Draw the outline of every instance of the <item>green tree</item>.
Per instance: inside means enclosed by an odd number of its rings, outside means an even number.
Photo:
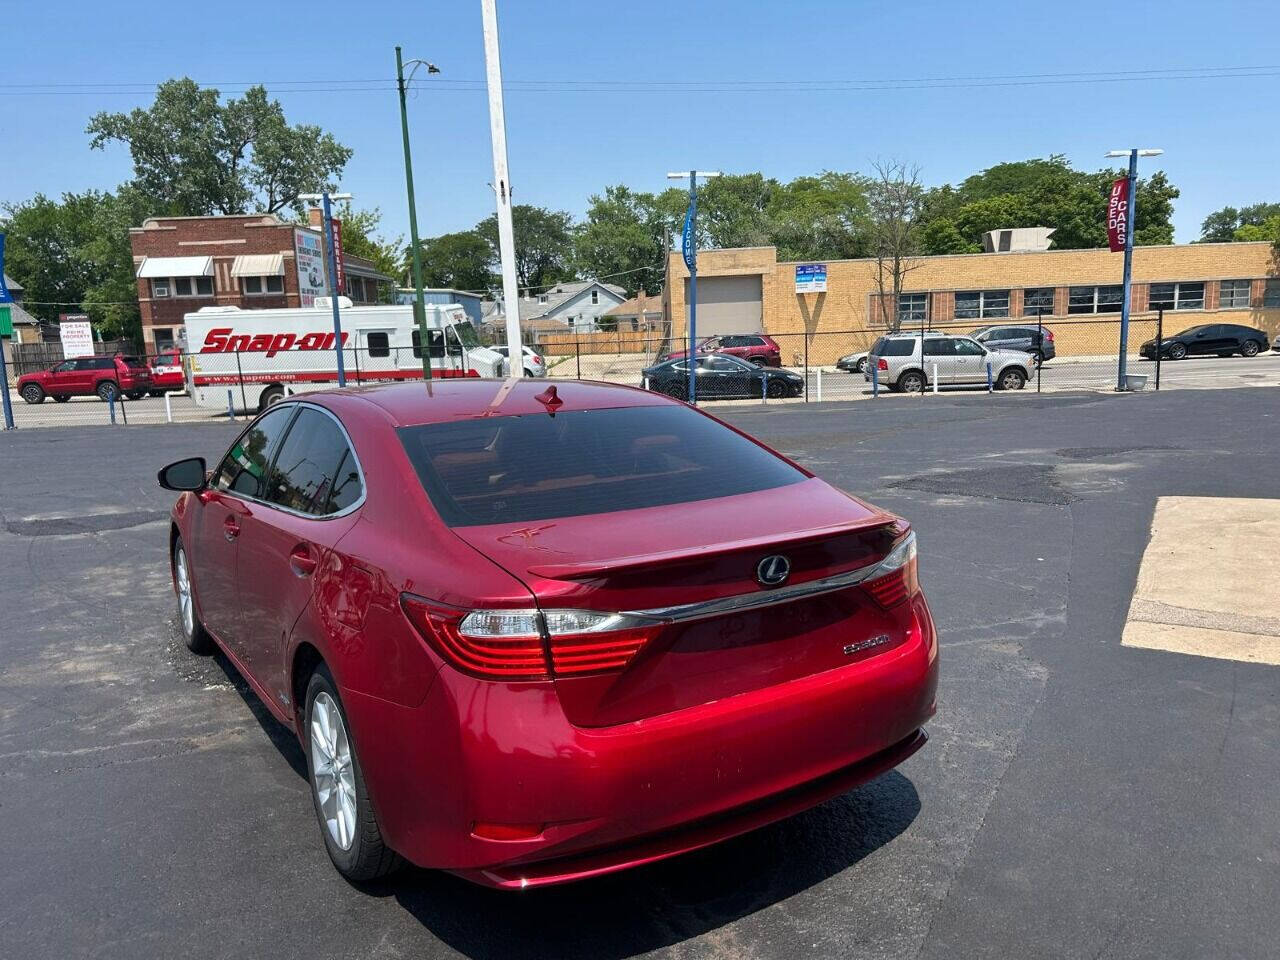
[[[332,189],[353,152],[315,125],[288,125],[279,101],[269,100],[263,86],[253,86],[240,98],[222,102],[220,92],[185,78],[160,83],[153,104],[147,109],[138,108],[127,114],[103,112],[94,115],[87,126],[92,149],[103,149],[111,142],[125,143],[131,152],[137,188],[153,201],[153,213],[176,215],[234,214],[254,211],[273,212],[290,208],[301,214],[300,193]]]
[[[767,210],[770,238],[782,260],[814,260],[847,259],[870,256],[871,246],[868,219],[868,181],[855,174],[826,171],[820,175],[799,177],[773,191]]]
[[[918,257],[922,247],[922,216],[925,192],[919,181],[918,168],[898,161],[878,161],[874,166],[876,174],[868,186],[868,220],[879,311],[878,322],[895,331],[900,327],[897,304],[908,274],[919,265]]]
[[[517,277],[520,287],[526,289],[547,287],[573,277],[575,227],[572,216],[566,212],[528,205],[515,205],[512,209]],[[499,245],[496,213],[476,225],[475,231],[487,241],[491,250],[490,262],[497,263],[499,259]]]
[[[1202,223],[1202,231],[1198,242],[1227,242],[1240,240],[1239,231],[1245,227],[1261,227],[1270,219],[1280,215],[1280,203],[1264,203],[1255,204],[1238,209],[1230,206],[1225,207],[1208,215]]]
[[[1271,241],[1280,251],[1280,211],[1260,223],[1246,223],[1235,230],[1232,239],[1241,242]]]
[[[652,193],[635,192],[623,185],[607,186],[603,194],[592,195],[585,220],[575,237],[575,262],[579,273],[585,277],[608,277],[610,282],[623,286],[629,296],[634,296],[642,286],[649,293],[655,293],[662,288],[664,273],[664,232],[668,227]]]
[[[473,292],[482,292],[491,288],[496,281],[490,266],[494,254],[488,241],[475,230],[470,230],[446,234],[422,241],[423,284],[428,287],[444,287]]]
[[[405,282],[406,271],[403,236],[399,236],[389,241],[380,235],[382,217],[379,207],[368,210],[355,210],[350,203],[345,203],[336,216],[341,222],[343,252],[370,260],[379,271],[394,278],[397,284]]]

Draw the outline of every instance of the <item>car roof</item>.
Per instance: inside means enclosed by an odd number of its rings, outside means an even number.
[[[429,385],[419,381],[312,392],[299,396],[300,401],[317,403],[343,418],[346,413],[358,417],[377,408],[398,427],[490,416],[508,416],[549,413],[548,406],[535,398],[553,389],[561,402],[553,411],[562,414],[579,410],[671,405],[676,400],[634,387],[588,381],[567,380],[551,384],[546,381],[523,378],[500,379],[449,378],[433,380]]]

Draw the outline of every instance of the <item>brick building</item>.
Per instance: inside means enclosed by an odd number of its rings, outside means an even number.
[[[812,363],[832,363],[841,353],[866,348],[896,312],[904,327],[975,327],[1034,316],[1042,309],[1045,323],[1054,323],[1059,355],[1095,353],[1102,342],[1115,342],[1111,332],[1121,308],[1122,255],[1104,249],[1003,252],[912,258],[898,304],[883,302],[876,280],[877,264],[874,258],[828,262],[826,293],[796,293],[796,263],[777,262],[775,247],[702,250],[698,256],[698,333],[762,332],[785,337],[786,360],[806,346]],[[1138,317],[1130,341],[1132,349],[1156,332],[1150,313],[1164,306],[1166,333],[1203,323],[1241,323],[1265,329],[1274,340],[1280,332],[1280,262],[1270,243],[1207,243],[1134,248],[1132,313]],[[667,304],[676,337],[687,329],[688,272],[678,252],[671,253],[668,265]]]
[[[184,315],[205,306],[215,305],[259,309],[310,306],[316,297],[328,294],[319,210],[311,210],[310,227],[287,222],[272,214],[194,217],[155,217],[130,230],[145,351],[149,353],[179,345]],[[344,253],[344,294],[357,303],[392,302],[394,279],[378,272],[370,261]]]

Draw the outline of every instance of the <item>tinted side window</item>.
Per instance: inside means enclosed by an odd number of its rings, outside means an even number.
[[[345,437],[333,418],[317,410],[304,407],[300,411],[282,445],[272,468],[265,498],[270,502],[301,513],[323,515],[337,511],[331,499],[339,469],[349,453]]]
[[[115,362],[113,358],[109,357],[95,358],[94,364],[97,369],[114,370],[115,368]]]
[[[442,330],[428,330],[429,355],[434,358],[444,357],[444,343]],[[412,342],[413,356],[419,360],[422,356],[420,329],[414,329],[412,333]]]
[[[339,512],[354,504],[361,496],[363,488],[359,470],[353,454],[348,450],[340,464],[334,479],[333,492],[329,503],[330,509],[326,512]]]
[[[254,423],[233,445],[220,465],[212,483],[215,489],[232,492],[259,499],[273,449],[295,411],[292,407],[281,407],[266,414]]]
[[[82,358],[74,361],[74,369],[79,370],[93,370],[98,369],[96,358]]]
[[[366,343],[368,350],[368,356],[375,358],[382,358],[390,356],[389,337],[386,332],[377,331],[366,334]]]
[[[945,356],[954,355],[955,351],[954,341],[949,338],[930,338],[923,341],[923,356]]]
[[[914,353],[915,341],[906,338],[898,339],[885,339],[876,352],[881,356],[910,356]]]

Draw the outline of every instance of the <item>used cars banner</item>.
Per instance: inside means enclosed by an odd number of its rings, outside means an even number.
[[[1107,230],[1109,249],[1113,252],[1124,251],[1128,225],[1128,177],[1120,177],[1114,181],[1109,196],[1107,218]]]

